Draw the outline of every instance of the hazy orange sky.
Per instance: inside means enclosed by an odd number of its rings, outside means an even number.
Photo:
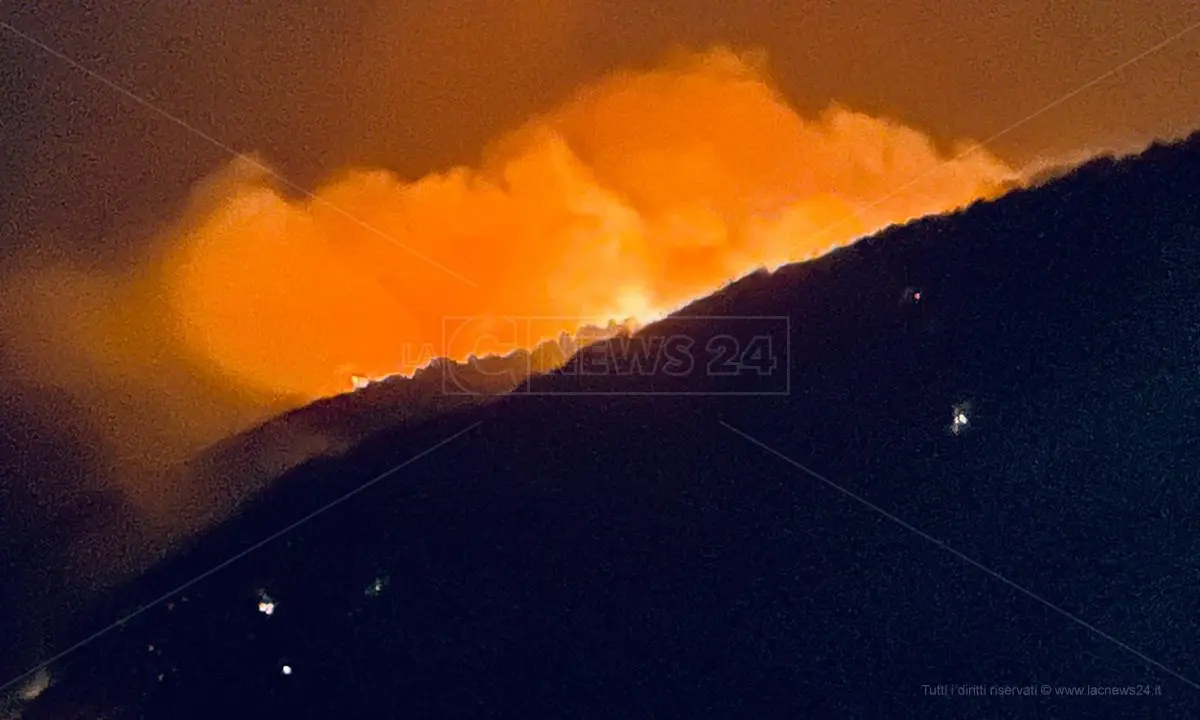
[[[0,19],[63,51],[240,151],[263,153],[277,169],[307,186],[346,165],[388,168],[409,179],[457,164],[475,164],[486,141],[563,100],[577,87],[619,67],[651,67],[672,47],[704,48],[716,43],[764,48],[782,94],[801,112],[817,111],[833,99],[869,115],[886,115],[939,139],[986,138],[1200,18],[1200,9],[1191,0],[1066,0],[1062,2],[983,0],[831,3],[764,0],[475,0],[471,2],[355,0],[334,4],[287,0],[183,0],[151,3],[105,0],[72,4],[35,0],[0,5]],[[0,92],[5,99],[0,125],[6,248],[49,235],[108,260],[164,216],[161,205],[180,202],[191,185],[226,159],[223,152],[4,32],[0,37]],[[1036,155],[1179,134],[1200,125],[1200,35],[1192,34],[996,141],[992,148],[1002,158],[1019,165]]]
[[[839,228],[834,237],[783,251],[784,239],[846,217],[951,157],[965,142],[988,139],[1200,18],[1193,4],[1181,0],[1138,3],[855,3],[557,1],[292,3],[279,0],[164,3],[96,2],[74,7],[43,2],[5,5],[0,18],[190,125],[191,132],[7,31],[0,32],[4,235],[0,261],[12,264],[65,262],[89,283],[47,296],[56,306],[25,313],[9,280],[7,314],[69,319],[59,333],[113,363],[160,354],[182,334],[201,367],[244,378],[259,392],[309,395],[335,375],[388,368],[395,345],[380,342],[376,328],[397,334],[396,344],[438,342],[432,316],[488,312],[559,314],[633,313],[675,305],[759,264],[800,258],[891,222],[957,207],[1030,160],[1181,135],[1200,122],[1200,34],[1187,36],[1001,137],[957,169]],[[236,165],[219,145],[246,153],[317,197],[311,200],[252,165]],[[137,280],[97,294],[97,270]],[[312,368],[281,361],[311,355]]]
[[[849,222],[827,239],[784,250],[785,239],[840,220],[951,157],[967,141],[988,139],[1200,18],[1190,3],[927,3],[599,2],[592,0],[320,4],[216,1],[147,4],[100,2],[72,8],[40,3],[6,7],[0,17],[195,128],[192,133],[8,32],[3,33],[5,114],[6,258],[58,255],[85,269],[121,267],[141,278],[164,269],[166,280],[133,303],[158,305],[201,358],[267,392],[310,393],[356,371],[379,375],[397,348],[441,340],[431,318],[451,313],[635,314],[674,306],[760,264],[801,258],[890,223],[959,206],[1031,159],[1179,135],[1200,124],[1200,39],[1188,36],[1001,137],[954,172]],[[233,167],[218,144],[244,152],[318,196],[310,201],[253,166]]]
[[[882,206],[844,223],[827,240],[808,236],[948,160],[967,141],[983,141],[1200,19],[1190,2],[818,3],[615,0],[295,3],[276,0],[4,4],[0,19],[177,117],[191,132],[0,27],[2,235],[0,266],[55,268],[30,281],[9,274],[0,288],[0,370],[39,383],[87,387],[90,404],[120,398],[104,418],[142,419],[138,438],[167,424],[195,424],[190,447],[264,413],[261,394],[290,401],[348,386],[351,373],[375,374],[442,342],[442,315],[493,313],[584,315],[668,308],[761,264],[801,258],[891,222],[959,206],[1031,160],[1110,147],[1129,149],[1200,126],[1200,33],[1194,33],[1082,92]],[[216,145],[248,153],[315,196],[311,199]],[[155,382],[167,407],[142,408],[135,388]],[[220,397],[252,397],[246,412],[231,411]]]

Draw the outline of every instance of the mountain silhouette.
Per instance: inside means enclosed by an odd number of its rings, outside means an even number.
[[[506,393],[474,392],[398,423],[401,382],[300,412],[327,427],[356,427],[351,448],[294,467],[236,517],[59,632],[62,647],[142,607],[138,614],[50,667],[55,683],[27,708],[26,718],[59,717],[75,708],[103,708],[113,717],[1007,717],[1015,716],[1186,717],[1197,708],[1200,508],[1200,135],[1126,159],[1100,159],[1038,187],[890,229],[811,262],[755,273],[651,326],[590,345],[554,372],[513,377],[502,362],[470,381]],[[1060,697],[1056,688],[1091,685],[1136,696]],[[435,364],[443,390],[471,383]],[[350,405],[383,413],[372,421]]]

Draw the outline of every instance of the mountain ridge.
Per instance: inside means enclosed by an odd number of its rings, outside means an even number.
[[[926,697],[922,684],[1122,684],[1152,676],[1165,693],[1136,706],[1142,717],[1186,712],[1195,689],[946,551],[948,546],[1189,678],[1188,648],[1200,639],[1189,584],[1199,547],[1185,522],[1200,506],[1196,492],[1200,349],[1200,133],[1129,160],[1097,160],[1043,186],[888,230],[810,262],[749,276],[641,331],[640,336],[745,337],[747,325],[694,316],[787,317],[787,395],[732,395],[763,390],[763,376],[753,373],[718,382],[699,369],[677,377],[588,375],[571,366],[529,379],[506,396],[373,435],[343,457],[315,459],[284,475],[277,490],[209,537],[210,551],[195,551],[132,588],[129,597],[147,597],[241,547],[467,428],[464,436],[185,594],[205,609],[182,623],[157,608],[143,630],[104,646],[116,657],[143,658],[146,637],[170,637],[181,652],[158,663],[180,678],[162,692],[142,669],[152,699],[135,700],[81,651],[62,685],[46,692],[47,700],[73,692],[175,713],[228,701],[249,712],[413,712],[430,716],[515,716],[539,710],[584,715],[867,715],[902,712],[929,717],[1011,712],[1015,705]],[[386,570],[393,589],[380,607],[363,605],[361,589]],[[278,618],[253,612],[253,588],[262,585],[280,599]],[[279,684],[278,662],[321,678],[321,687]],[[848,495],[780,459],[774,451],[813,470]],[[602,352],[620,360],[629,347],[608,339]],[[1077,713],[1084,701],[1074,698],[1043,703]],[[679,396],[679,389],[696,385],[710,396]],[[235,647],[247,668],[222,659]],[[955,429],[958,412],[969,412],[969,427]]]

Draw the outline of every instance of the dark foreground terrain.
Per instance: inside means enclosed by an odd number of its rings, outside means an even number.
[[[1200,314],[1200,139],[1121,161],[1100,160],[1046,186],[889,231],[813,262],[751,276],[644,332],[645,348],[615,339],[551,376],[533,378],[506,397],[379,433],[344,457],[314,461],[287,475],[257,505],[80,622],[63,646],[144,605],[144,611],[51,667],[56,683],[27,709],[27,718],[98,717],[122,718],[663,717],[1195,717],[1200,706]],[[392,474],[262,546],[255,545],[391,469]],[[1112,697],[1061,697],[1055,687],[1131,687]],[[1035,697],[991,695],[993,686],[1034,687]],[[173,589],[252,547],[251,552],[175,593]],[[643,351],[665,363],[649,369]]]

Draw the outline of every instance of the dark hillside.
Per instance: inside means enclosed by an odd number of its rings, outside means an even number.
[[[119,717],[1015,717],[1191,717],[1200,709],[1200,532],[1200,134],[1123,161],[1099,160],[1047,185],[887,231],[813,262],[750,276],[638,335],[651,345],[690,340],[693,365],[652,373],[630,369],[638,346],[620,338],[584,351],[563,370],[526,382],[502,399],[376,435],[342,458],[312,461],[194,550],[127,590],[129,610],[460,432],[467,431],[362,492],[149,610],[61,663],[59,680],[27,717],[52,717],[69,705],[123,708]],[[1142,697],[988,697],[988,686],[1150,686]],[[747,358],[734,374],[713,374],[709,348],[723,336],[743,350],[764,336],[776,369]],[[932,696],[922,687],[983,685],[983,697]],[[279,603],[271,617],[255,611],[260,588]]]

